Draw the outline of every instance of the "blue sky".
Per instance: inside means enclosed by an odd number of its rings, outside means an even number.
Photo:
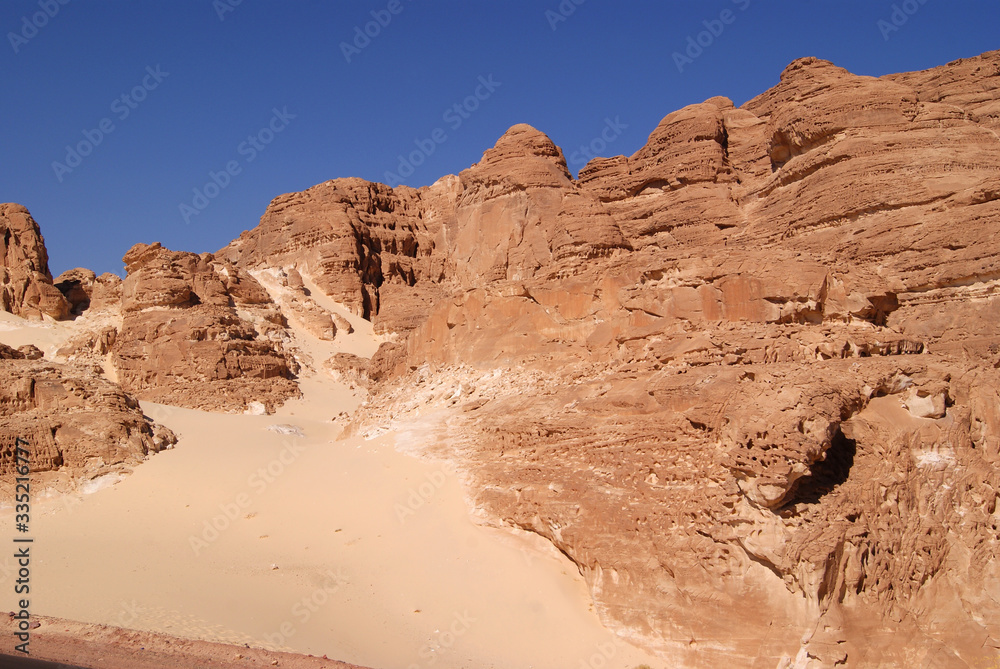
[[[429,0],[133,0],[4,0],[0,7],[0,84],[6,93],[0,107],[0,200],[25,204],[43,228],[53,274],[77,266],[122,274],[121,256],[133,243],[158,241],[175,250],[214,251],[257,223],[271,198],[333,178],[350,176],[422,186],[472,165],[511,125],[525,121],[546,133],[564,149],[574,174],[582,165],[581,147],[609,137],[602,155],[631,154],[643,144],[660,119],[673,110],[721,94],[740,104],[778,82],[780,71],[794,58],[817,55],[859,74],[875,75],[926,68],[1000,47],[1000,2],[944,0],[881,1],[757,0],[648,1],[578,0],[433,1]]]

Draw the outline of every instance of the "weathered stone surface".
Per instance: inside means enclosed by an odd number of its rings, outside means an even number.
[[[340,332],[349,333],[354,330],[347,319],[322,307],[311,295],[310,290],[305,286],[301,274],[293,267],[283,269],[279,268],[254,271],[255,277],[266,290],[283,317],[292,326],[297,326],[319,339],[332,342]]]
[[[71,314],[78,315],[89,309],[96,311],[116,308],[120,305],[122,280],[114,274],[107,273],[97,276],[90,270],[83,268],[75,268],[62,273],[54,281],[56,287],[65,296],[71,307]]]
[[[979,124],[996,129],[1000,124],[1000,95],[997,90],[1000,86],[1000,65],[997,61],[997,52],[989,52],[977,57],[962,59],[923,71],[886,75],[883,79],[907,86],[914,90],[918,101],[954,106],[965,116],[970,116]]]
[[[43,358],[44,356],[43,352],[37,347],[31,344],[19,346],[18,351],[23,355],[25,359],[32,360],[37,360]]]
[[[29,453],[32,484],[36,486],[73,486],[73,481],[127,472],[150,455],[177,442],[173,433],[147,419],[134,398],[96,372],[80,366],[70,366],[4,355],[0,365],[0,485],[13,491],[15,472],[15,450],[20,440]]]
[[[69,314],[69,305],[60,292],[54,287],[48,265],[48,257],[38,225],[31,216],[27,209],[17,203],[0,204],[0,297],[0,309],[27,318],[39,318],[44,315],[57,319],[67,318]]]
[[[484,520],[536,532],[556,545],[585,575],[604,621],[657,650],[670,667],[972,666],[1000,649],[1000,532],[1000,140],[1000,51],[923,72],[866,78],[812,57],[791,63],[776,86],[738,108],[720,96],[666,115],[635,155],[594,159],[573,180],[559,147],[531,126],[515,125],[473,167],[418,190],[342,178],[272,200],[259,225],[215,254],[192,255],[139,244],[125,256],[129,274],[120,287],[123,323],[87,340],[90,351],[111,351],[123,385],[143,397],[185,405],[238,410],[252,402],[276,404],[294,392],[293,367],[282,350],[285,317],[329,340],[343,327],[305,286],[314,286],[394,336],[368,361],[347,354],[331,357],[325,368],[373,394],[347,431],[371,436],[401,427],[424,434],[423,452],[453,460]],[[59,282],[76,311],[95,299],[98,278],[76,269]],[[24,365],[23,352],[0,348],[0,357]]]
[[[439,259],[436,263],[430,258],[442,222],[421,220],[419,208],[420,195],[415,190],[403,188],[395,191],[383,185],[352,178],[325,182],[303,192],[284,195],[273,200],[256,228],[245,233],[215,255],[247,269],[263,267],[299,267],[314,277],[325,292],[367,318],[379,311],[379,287],[388,281],[411,286],[418,278],[439,277],[442,270]]]
[[[447,251],[452,280],[464,287],[484,287],[496,281],[528,279],[578,271],[589,259],[608,256],[629,246],[616,223],[596,202],[581,196],[570,177],[562,152],[547,136],[530,126],[522,124],[512,127],[478,163],[460,174],[462,191],[456,205],[454,225],[449,226]]]
[[[1000,51],[928,71],[871,79],[810,57],[790,64],[777,86],[738,109],[722,97],[669,114],[634,156],[593,160],[572,180],[557,147],[529,126],[513,127],[478,164],[460,174],[457,196],[441,211],[417,197],[422,219],[448,220],[434,251],[444,276],[417,276],[408,296],[431,283],[438,296],[418,311],[410,300],[405,338],[383,346],[371,361],[331,360],[343,374],[366,377],[374,395],[349,431],[371,435],[418,422],[431,454],[450,459],[467,475],[470,495],[486,516],[545,536],[579,566],[606,621],[641,636],[673,666],[972,666],[1000,647],[1000,608],[991,593],[1000,579],[996,559],[1000,453],[999,143],[996,136]],[[392,309],[392,291],[383,289],[379,309]]]
[[[4,344],[0,344],[0,360],[18,360],[23,359],[26,357],[25,353]]]
[[[258,402],[270,410],[298,392],[293,377],[297,367],[284,352],[282,341],[287,338],[281,315],[259,283],[249,274],[208,254],[172,252],[158,244],[137,244],[123,257],[128,274],[122,285],[123,324],[112,343],[113,361],[121,386],[142,399],[211,410],[243,411],[251,402]]]

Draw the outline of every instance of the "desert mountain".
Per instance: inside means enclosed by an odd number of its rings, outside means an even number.
[[[351,433],[373,435],[403,427],[420,437],[419,452],[450,460],[463,475],[469,500],[484,521],[529,530],[547,539],[579,567],[607,624],[658,652],[670,666],[965,666],[1000,649],[1000,508],[1000,51],[921,72],[866,78],[812,57],[791,63],[776,86],[738,108],[721,96],[668,114],[634,155],[594,159],[573,179],[561,151],[546,135],[527,125],[514,126],[471,168],[418,190],[342,178],[273,199],[257,226],[214,254],[179,253],[140,243],[125,256],[128,276],[120,286],[80,269],[52,283],[37,228],[22,207],[3,205],[4,223],[22,242],[7,246],[5,310],[63,318],[108,314],[60,356],[105,364],[126,391],[139,398],[218,410],[245,410],[254,400],[267,409],[294,395],[298,358],[287,346],[286,320],[296,318],[322,337],[337,337],[337,319],[312,300],[303,280],[373,323],[387,339],[371,361],[343,354],[325,366],[368,385],[372,397],[352,418]]]

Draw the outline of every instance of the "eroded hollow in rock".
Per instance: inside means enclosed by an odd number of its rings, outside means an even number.
[[[823,459],[813,463],[808,474],[797,480],[788,494],[779,512],[793,512],[797,504],[816,504],[826,495],[848,479],[856,453],[856,442],[846,437],[838,426]]]
[[[75,279],[69,279],[55,284],[55,287],[64,295],[71,306],[71,315],[75,316],[79,316],[90,307],[90,296],[83,285],[82,281]]]

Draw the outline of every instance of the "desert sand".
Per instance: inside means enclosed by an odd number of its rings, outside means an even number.
[[[392,432],[368,441],[361,437],[338,439],[343,427],[333,418],[358,406],[359,396],[347,386],[308,370],[301,377],[302,399],[289,401],[274,415],[225,415],[142,402],[143,411],[178,434],[177,447],[155,455],[126,478],[85,483],[69,493],[35,500],[32,613],[200,639],[325,656],[372,667],[631,667],[653,659],[602,627],[582,577],[568,560],[535,535],[482,527],[473,522],[460,482],[446,462],[424,461],[398,451]],[[314,362],[340,351],[371,355],[379,343],[367,322],[342,310],[356,332],[328,343],[294,329],[302,360]],[[30,323],[5,313],[0,341],[13,345],[33,343],[49,353],[72,334],[73,325]],[[12,610],[13,562],[1,566],[3,599]],[[9,507],[0,516],[6,526],[12,521]]]
[[[124,253],[126,278],[75,268],[52,277],[40,227],[22,204],[0,204],[2,307],[39,325],[8,319],[0,329],[10,344],[0,345],[0,488],[13,493],[18,446],[30,439],[36,472],[32,606],[37,613],[318,653],[374,667],[475,666],[682,666],[695,668],[980,667],[1000,651],[1000,147],[1000,51],[921,71],[868,78],[811,56],[790,63],[775,86],[739,106],[719,96],[667,114],[633,155],[591,159],[574,178],[562,149],[540,129],[516,123],[470,167],[419,189],[341,177],[273,198],[256,225],[214,253],[173,250],[146,239]],[[656,654],[654,661],[614,643],[600,623]]]

